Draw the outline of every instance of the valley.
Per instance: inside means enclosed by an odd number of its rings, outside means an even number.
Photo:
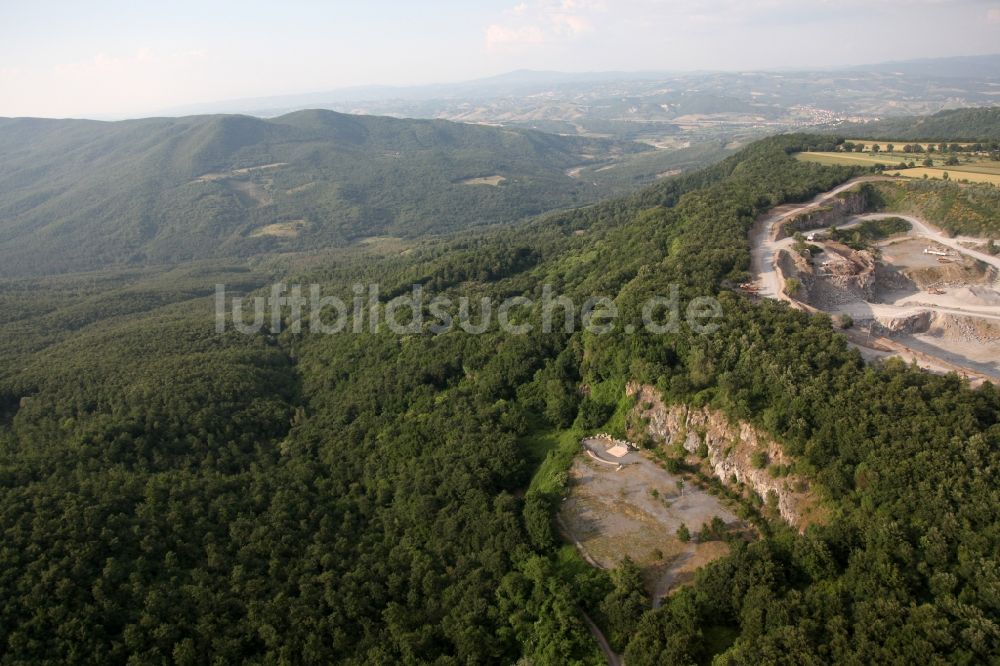
[[[892,129],[916,126],[919,118],[896,119],[959,107],[992,105],[997,99],[997,56],[979,58],[955,58],[929,62],[891,63],[827,71],[789,70],[782,71],[594,73],[582,74],[548,71],[517,71],[493,77],[452,84],[381,89],[331,91],[307,96],[236,100],[183,109],[185,113],[243,113],[271,117],[303,108],[328,108],[347,113],[447,119],[459,122],[536,129],[559,134],[637,140],[654,144],[682,139],[690,142],[752,140],[771,133],[823,126],[866,127],[879,118]]]

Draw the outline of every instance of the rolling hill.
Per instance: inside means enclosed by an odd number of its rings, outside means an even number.
[[[836,133],[854,138],[875,139],[887,139],[921,141],[1000,141],[1000,106],[947,110],[928,116],[905,117],[885,119],[877,122],[840,125]]]
[[[235,115],[158,118],[112,122],[77,120],[0,119],[0,275],[11,276],[66,272],[121,265],[138,265],[337,246],[375,235],[416,236],[513,221],[554,209],[592,202],[609,192],[609,187],[566,174],[574,167],[607,164],[624,155],[652,150],[639,144],[429,120],[404,120],[309,110],[267,120]]]

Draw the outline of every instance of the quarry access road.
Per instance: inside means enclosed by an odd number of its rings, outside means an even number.
[[[935,229],[922,219],[910,215],[891,213],[878,213],[876,214],[867,214],[853,218],[859,221],[892,218],[900,218],[910,223],[912,228],[908,235],[929,238],[935,242],[982,262],[995,267],[1000,271],[1000,256],[995,256],[962,246],[961,241],[967,239],[950,238],[941,232]],[[983,243],[988,242],[984,239],[968,239]]]

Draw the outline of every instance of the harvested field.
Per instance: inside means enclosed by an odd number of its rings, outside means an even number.
[[[956,171],[955,169],[947,167],[937,168],[921,167],[911,169],[907,169],[900,171],[887,171],[888,174],[910,178],[922,178],[926,175],[929,178],[943,179],[945,174],[948,173],[950,180],[961,182],[963,180],[978,183],[990,183],[996,185],[1000,185],[1000,175],[993,173],[982,173],[969,170]]]
[[[953,166],[944,166],[944,158],[940,154],[900,153],[887,154],[823,152],[804,152],[797,155],[797,159],[828,165],[852,165],[873,166],[879,164],[887,166],[886,174],[901,177],[919,179],[927,178],[944,179],[946,172],[950,180],[959,181],[966,180],[970,182],[1000,184],[1000,162],[978,160]],[[936,166],[930,167],[917,166],[913,168],[895,170],[891,168],[903,162],[914,162],[919,165],[928,157],[932,158]]]

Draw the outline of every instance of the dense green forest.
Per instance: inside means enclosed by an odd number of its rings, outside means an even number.
[[[0,276],[19,276],[166,263],[209,257],[241,257],[284,250],[315,250],[378,235],[414,236],[514,221],[553,210],[591,203],[621,189],[613,184],[568,176],[570,168],[612,163],[629,154],[652,151],[650,146],[635,143],[560,136],[533,131],[433,121],[345,115],[327,111],[302,111],[267,120],[243,116],[200,116],[107,122],[0,118]],[[651,163],[644,175],[655,175],[660,167]]]
[[[630,196],[516,225],[417,242],[406,253],[354,255],[348,252],[191,266],[164,273],[151,269],[0,282],[0,305],[12,315],[0,328],[0,647],[4,663],[466,663],[599,664],[602,659],[582,617],[593,617],[632,664],[753,663],[987,663],[1000,652],[1000,487],[1000,394],[990,385],[974,391],[957,376],[933,376],[897,362],[868,367],[824,316],[810,316],[773,302],[755,304],[731,291],[749,270],[748,231],[757,215],[782,202],[807,200],[859,172],[798,161],[790,156],[829,139],[784,135],[757,143],[705,170],[663,181]],[[587,568],[558,538],[550,512],[564,493],[566,450],[538,441],[574,442],[580,429],[597,427],[615,408],[597,393],[583,398],[578,388],[630,379],[656,385],[667,401],[711,405],[774,436],[834,508],[829,521],[800,535],[776,523],[703,570],[696,582],[650,611],[629,563],[610,573]],[[257,294],[275,280],[317,284],[346,297],[354,283],[378,282],[386,298],[418,283],[441,295],[498,298],[519,294],[538,300],[545,283],[578,302],[597,294],[614,298],[624,323],[638,324],[643,302],[678,285],[682,298],[715,295],[725,311],[717,333],[567,332],[519,336],[499,332],[330,335],[263,330],[254,336],[214,332],[212,286],[223,281],[236,293]]]
[[[1000,107],[989,107],[947,110],[928,116],[888,118],[875,122],[841,125],[835,131],[841,135],[848,135],[853,138],[921,141],[1000,141]]]

